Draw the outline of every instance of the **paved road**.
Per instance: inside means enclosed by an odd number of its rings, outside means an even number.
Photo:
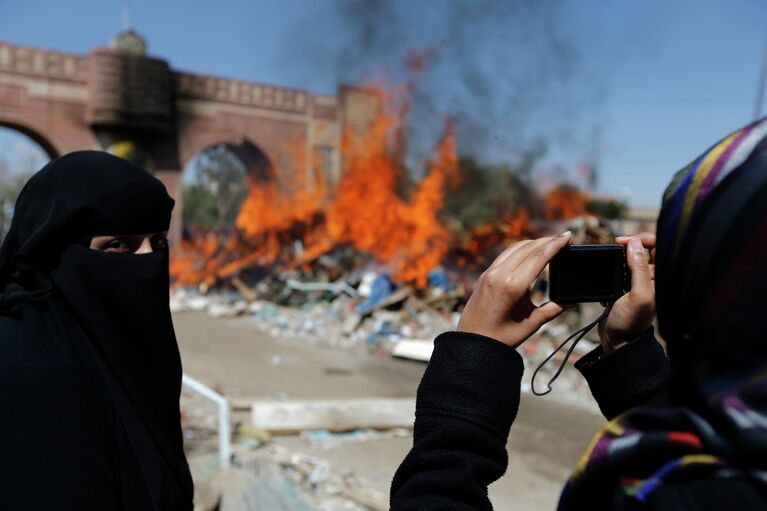
[[[367,353],[313,345],[296,340],[273,339],[257,331],[249,318],[213,320],[200,313],[180,313],[174,317],[185,372],[231,396],[259,398],[283,395],[293,398],[395,397],[413,397],[425,366],[415,362],[376,357]],[[558,402],[551,398],[540,398],[524,395],[509,443],[510,466],[505,477],[491,487],[490,494],[497,510],[539,510],[555,508],[562,483],[603,419],[593,412]],[[314,451],[306,446],[303,451],[326,459],[340,470],[347,469],[365,477],[373,487],[385,493],[394,471],[409,448],[410,440],[394,438],[371,442],[345,445],[331,450]],[[285,445],[296,445],[296,438],[284,438]]]

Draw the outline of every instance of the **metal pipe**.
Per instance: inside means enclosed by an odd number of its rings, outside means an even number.
[[[191,390],[214,402],[218,409],[218,434],[219,466],[223,469],[229,469],[231,465],[231,434],[230,409],[228,400],[222,395],[216,392],[205,385],[184,373],[182,376],[182,384]]]

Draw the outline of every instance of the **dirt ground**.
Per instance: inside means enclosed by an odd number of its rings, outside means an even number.
[[[184,369],[186,373],[231,397],[250,398],[276,398],[413,397],[426,364],[375,356],[362,350],[340,349],[314,345],[299,340],[273,339],[256,330],[250,318],[212,319],[201,313],[178,313],[174,318]],[[490,488],[490,495],[496,509],[513,510],[555,509],[562,484],[590,439],[604,421],[594,407],[574,405],[557,400],[556,395],[539,398],[524,393],[518,417],[513,427],[508,447],[510,462],[507,474]],[[389,438],[341,445],[331,448],[312,447],[296,436],[285,436],[274,440],[288,447],[325,460],[337,470],[353,472],[362,477],[384,500],[394,472],[411,445],[410,438]]]

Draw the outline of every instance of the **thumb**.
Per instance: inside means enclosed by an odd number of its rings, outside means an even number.
[[[628,245],[628,255],[627,260],[631,273],[631,288],[630,293],[632,297],[641,300],[653,298],[652,279],[648,256],[639,238],[632,238]]]
[[[536,330],[559,315],[566,310],[566,308],[554,302],[549,301],[536,308],[531,314],[530,317],[531,322]]]

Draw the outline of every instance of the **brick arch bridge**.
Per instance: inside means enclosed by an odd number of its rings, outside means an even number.
[[[0,125],[23,132],[39,143],[51,157],[82,149],[111,149],[121,142],[130,142],[147,155],[146,165],[163,182],[177,202],[171,236],[177,241],[181,231],[181,171],[194,156],[215,145],[224,144],[236,146],[246,142],[258,148],[274,168],[278,179],[284,178],[298,166],[318,160],[331,183],[339,179],[343,165],[337,148],[344,129],[365,131],[379,107],[378,99],[366,91],[342,86],[336,96],[313,94],[303,90],[175,71],[165,61],[115,48],[96,48],[87,55],[68,54],[0,42]]]

